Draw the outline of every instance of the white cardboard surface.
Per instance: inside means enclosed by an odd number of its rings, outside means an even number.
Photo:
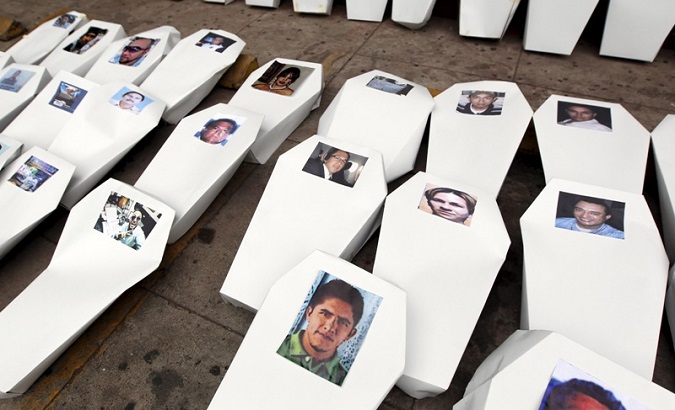
[[[6,52],[13,57],[16,62],[23,64],[38,64],[58,45],[75,30],[88,22],[86,14],[75,11],[70,11],[66,13],[74,17],[74,21],[66,27],[53,26],[60,16],[52,19],[42,24],[27,34]]]
[[[238,168],[256,137],[263,119],[261,115],[253,112],[221,103],[184,118],[175,129],[140,177],[134,187],[162,200],[177,212],[168,242],[173,243],[178,239],[193,225],[224,187]],[[228,142],[223,146],[206,143],[195,137],[195,132],[199,132],[206,123],[213,118],[231,118],[232,116],[245,118],[245,122],[230,136]]]
[[[100,56],[112,42],[126,36],[126,33],[121,25],[97,20],[93,20],[75,31],[59,44],[40,64],[48,70],[52,76],[56,75],[61,70],[67,71],[80,76],[84,76]],[[77,41],[82,35],[86,34],[89,27],[93,27],[108,30],[106,34],[99,39],[98,42],[81,54],[78,54],[63,50],[66,46]]]
[[[11,55],[10,55],[6,52],[0,52],[0,69],[4,68],[8,65],[14,62],[14,60]]]
[[[265,7],[278,8],[279,5],[281,0],[246,0],[245,3],[248,6],[258,6]]]
[[[10,163],[13,160],[21,153],[22,143],[4,134],[0,134],[0,171],[4,168],[6,164]]]
[[[625,58],[653,62],[663,43],[675,25],[675,3],[669,0],[651,0],[640,2],[636,2],[628,0],[613,0],[609,3],[599,55]]]
[[[403,289],[408,295],[406,368],[396,385],[412,397],[423,398],[440,394],[448,388],[508,249],[510,241],[494,197],[489,193],[464,184],[419,172],[387,197],[374,267],[373,274]],[[464,191],[478,200],[470,227],[450,221],[418,209],[428,183]]]
[[[664,240],[664,244],[671,263],[675,263],[675,137],[675,114],[671,114],[666,116],[656,128],[652,132],[651,137],[658,187]]]
[[[173,217],[173,210],[155,199],[120,182],[110,179],[93,191],[72,209],[50,264],[21,294],[0,313],[0,366],[4,369],[0,374],[0,394],[5,397],[23,393],[112,302],[127,289],[156,269],[162,258]],[[112,239],[93,228],[107,199],[113,191],[139,202],[162,215],[141,249],[136,250]]]
[[[118,80],[132,83],[138,85],[143,82],[168,53],[170,52],[180,39],[180,33],[174,27],[168,26],[163,26],[118,40],[109,45],[85,76],[86,79],[102,84]],[[109,62],[119,54],[121,49],[131,41],[133,37],[139,37],[155,39],[159,40],[145,56],[145,58],[136,66],[127,66]]]
[[[101,86],[89,92],[87,97],[82,102],[48,148],[49,151],[65,159],[75,165],[76,169],[70,184],[62,200],[63,206],[70,208],[93,188],[98,181],[139,141],[157,125],[165,108],[164,103],[157,97],[129,83],[114,82]],[[124,87],[141,93],[153,101],[142,109],[138,114],[123,110],[108,101]]]
[[[528,6],[523,45],[525,50],[567,55],[571,54],[592,14],[597,5],[599,0],[568,0],[564,1],[530,0]]]
[[[557,178],[597,185],[619,190],[638,193],[642,192],[649,146],[649,132],[624,108],[620,104],[553,95],[551,95],[534,114],[533,118],[546,181]],[[611,110],[612,132],[566,126],[558,124],[558,101],[586,104]]]
[[[333,0],[293,0],[294,10],[296,12],[330,15],[333,3]]]
[[[559,360],[563,360],[610,386],[616,391],[626,395],[653,409],[673,408],[675,404],[675,394],[649,381],[590,350],[555,332],[536,330],[531,331],[517,330],[480,365],[467,387],[464,398],[453,407],[454,410],[536,409],[540,404],[551,376]]]
[[[20,79],[29,73],[33,73],[31,77],[16,91],[9,90],[0,88],[0,130],[4,130],[16,117],[33,99],[43,88],[48,83],[51,78],[49,74],[43,67],[15,63],[9,65],[0,71],[0,78],[3,78],[11,73],[23,72],[19,76],[19,82],[11,87],[18,87],[22,80]]]
[[[337,257],[315,250],[275,283],[253,321],[223,381],[211,402],[209,408],[296,408],[299,402],[321,401],[321,409],[377,408],[403,370],[405,353],[405,339],[406,295],[402,290]],[[342,385],[338,386],[310,372],[276,353],[300,309],[311,286],[319,271],[324,271],[338,277],[351,285],[382,297],[382,301],[374,317],[363,343]]]
[[[75,169],[73,165],[38,147],[34,147],[23,154],[0,172],[0,214],[4,215],[0,222],[0,259],[32,230],[35,226],[53,211],[58,205]],[[8,181],[27,160],[33,156],[57,168],[57,172],[48,179],[33,192],[27,191]]]
[[[289,135],[300,125],[313,109],[318,107],[323,89],[323,68],[321,64],[285,59],[277,59],[269,62],[253,72],[230,100],[229,104],[247,109],[264,115],[262,126],[255,142],[247,159],[252,162],[264,164]],[[308,77],[303,79],[291,96],[279,95],[271,92],[254,89],[252,86],[275,61],[288,65],[314,68]]]
[[[50,104],[59,91],[62,81],[86,92],[80,101],[87,98],[89,92],[96,88],[98,84],[84,79],[74,74],[64,71],[60,71],[42,90],[31,102],[7,127],[3,132],[6,135],[22,142],[25,150],[35,146],[47,149],[68,121],[74,115],[69,111]],[[78,106],[72,110],[76,111]],[[36,118],[41,119],[36,122]]]
[[[658,230],[643,195],[569,181],[555,179],[549,182],[520,220],[524,249],[521,325],[522,329],[542,329],[556,331],[648,379],[652,378],[667,282],[668,262]],[[626,203],[623,228],[625,240],[598,235],[555,228],[556,213],[560,191]]]
[[[356,0],[346,0],[347,16],[348,20],[355,20],[379,22],[383,21],[384,14],[387,6],[388,0],[372,0],[368,1]]]
[[[371,147],[381,152],[384,158],[386,178],[389,182],[412,170],[428,119],[435,102],[427,88],[388,73],[377,70],[373,70],[347,80],[320,119],[318,127],[318,134]],[[414,86],[406,95],[399,95],[365,86],[377,75]]]
[[[424,26],[430,19],[436,0],[392,0],[392,20],[397,23],[402,25],[410,29],[415,30]]]
[[[277,279],[311,252],[316,249],[350,260],[379,225],[382,205],[387,192],[383,171],[381,155],[375,150],[351,143],[316,135],[280,156],[222,287],[220,293],[225,300],[253,311],[258,311],[266,294]],[[319,142],[368,158],[354,187],[350,188],[303,171],[304,166]]]
[[[501,39],[503,36],[521,0],[465,0],[460,2],[459,21],[459,34],[464,36]]]
[[[458,83],[435,97],[435,105],[431,115],[426,171],[432,175],[465,182],[490,192],[496,198],[532,116],[532,110],[516,83],[497,81],[480,81],[468,83]],[[501,115],[472,115],[456,111],[463,91],[479,90],[505,93],[504,97],[498,97],[494,104],[502,107]]]
[[[192,110],[211,91],[223,74],[235,61],[245,46],[245,42],[234,34],[222,30],[212,29],[202,29],[181,40],[141,85],[143,89],[158,97],[166,103],[167,109],[162,118],[171,124],[175,124]],[[211,32],[236,41],[221,53],[196,46],[198,42]],[[166,86],[171,83],[171,87]]]

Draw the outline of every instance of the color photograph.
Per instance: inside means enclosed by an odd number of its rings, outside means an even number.
[[[406,96],[413,88],[411,84],[402,83],[390,78],[382,76],[374,76],[366,85],[367,87],[397,95]]]
[[[303,167],[303,171],[324,179],[349,187],[353,187],[356,183],[368,159],[368,158],[357,154],[351,153],[345,150],[322,143],[318,143],[316,147]]]
[[[117,107],[124,111],[130,112],[137,115],[148,105],[152,103],[152,99],[137,91],[124,87],[114,94],[108,102],[112,105]]]
[[[418,207],[422,211],[465,226],[470,227],[477,202],[477,197],[458,190],[446,187],[440,187],[427,183]]]
[[[563,229],[620,239],[625,239],[624,228],[624,223],[625,203],[606,199],[569,193],[560,191],[559,194],[555,223],[555,227]]]
[[[256,89],[280,95],[291,96],[301,85],[314,69],[309,67],[290,65],[274,61],[258,80],[251,85]]]
[[[77,107],[86,95],[87,91],[76,86],[62,81],[59,85],[53,97],[49,102],[50,105],[71,113],[75,111]]]
[[[135,36],[129,39],[125,45],[117,52],[115,56],[111,58],[108,62],[125,66],[136,67],[140,65],[151,50],[159,41],[159,39],[155,39]]]
[[[558,112],[557,121],[559,125],[576,128],[609,132],[612,132],[612,126],[611,109],[606,107],[562,101],[558,101]]]
[[[475,90],[464,90],[460,97],[456,111],[458,112],[471,115],[501,115],[504,102],[505,93],[493,91]]]
[[[58,171],[58,169],[34,156],[31,156],[16,172],[8,181],[9,182],[28,192],[34,192]]]
[[[235,40],[231,39],[219,34],[213,32],[209,32],[208,34],[198,41],[195,45],[203,49],[214,51],[219,53],[223,53],[228,47],[236,42]]]
[[[201,129],[194,134],[194,137],[200,140],[209,144],[225,146],[227,144],[231,136],[243,125],[246,120],[245,117],[222,114],[217,114],[204,124]]]
[[[19,92],[22,88],[30,79],[35,73],[31,71],[25,69],[21,69],[11,68],[5,75],[0,78],[0,89],[1,89],[13,92]]]
[[[76,54],[83,54],[91,48],[95,46],[106,34],[108,30],[91,26],[93,27],[89,27],[85,33],[72,43],[65,46],[63,50]]]
[[[161,217],[159,213],[130,198],[126,197],[115,192],[111,192],[93,228],[118,242],[127,246],[135,250],[140,250]]]

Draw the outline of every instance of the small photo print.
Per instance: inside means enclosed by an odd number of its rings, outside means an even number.
[[[320,271],[311,287],[289,332],[277,350],[277,354],[321,377],[341,387],[357,356],[379,307],[382,301],[382,297],[354,286],[324,271]]]
[[[243,125],[246,120],[245,117],[222,114],[217,114],[203,125],[201,129],[194,134],[194,137],[200,140],[209,144],[225,146],[227,144],[231,136]]]
[[[77,20],[77,16],[70,14],[63,14],[60,16],[54,21],[53,26],[56,27],[60,28],[64,28],[64,29],[69,27]]]
[[[76,54],[82,54],[97,44],[106,34],[108,30],[96,27],[90,26],[85,33],[72,43],[71,43],[64,47],[64,50]]]
[[[381,76],[374,76],[366,85],[367,87],[382,91],[389,93],[398,95],[405,96],[413,89],[412,85],[405,83],[401,83],[393,79],[387,77]]]
[[[318,143],[316,147],[303,167],[303,171],[327,180],[349,187],[353,187],[358,179],[368,159],[368,158],[345,150],[322,143]]]
[[[564,192],[560,191],[559,194],[555,223],[555,227],[563,229],[620,239],[624,239],[624,225],[625,203],[606,199],[587,196]]]
[[[117,52],[115,56],[111,58],[108,62],[115,64],[132,67],[136,67],[140,65],[150,51],[160,40],[156,39],[135,36],[129,39],[125,45]]]
[[[74,85],[61,81],[55,94],[49,102],[49,104],[53,106],[68,112],[73,113],[87,93],[87,90],[82,89]]]
[[[473,115],[501,115],[502,109],[504,102],[505,93],[501,92],[481,90],[463,90],[457,105],[457,111],[461,113]]]
[[[539,410],[593,409],[620,410],[650,410],[644,404],[614,389],[610,386],[569,363],[563,360],[558,360],[539,407]]]
[[[419,204],[418,209],[430,214],[435,215],[447,220],[467,226],[471,225],[474,212],[477,202],[477,197],[455,189],[446,187],[442,187],[430,184],[425,184],[425,190]]]
[[[299,88],[304,81],[315,69],[308,67],[283,64],[278,61],[274,61],[257,81],[253,83],[252,87],[256,89],[281,95],[290,96]]]
[[[559,125],[585,129],[612,132],[612,126],[611,109],[607,107],[576,103],[565,101],[558,101],[558,114],[557,121]]]
[[[130,198],[121,195],[115,192],[111,192],[95,224],[94,229],[115,240],[133,249],[138,250],[143,246],[146,239],[155,227],[162,215],[138,202]]]
[[[213,32],[209,32],[209,33],[196,43],[194,44],[201,48],[214,51],[220,53],[224,51],[230,46],[236,42],[235,40],[229,38],[219,34]]]
[[[21,69],[11,68],[0,80],[0,89],[1,89],[13,92],[19,92],[21,89],[29,80],[35,73],[31,71],[25,69]]]
[[[9,182],[28,192],[34,192],[46,181],[58,171],[58,169],[34,156],[31,156],[16,172],[8,181]]]
[[[123,110],[137,115],[148,105],[152,103],[154,100],[137,91],[132,90],[126,87],[123,87],[108,100],[110,104]]]
[[[1,155],[8,150],[9,150],[10,146],[9,144],[2,142],[4,143],[0,143],[0,155]]]

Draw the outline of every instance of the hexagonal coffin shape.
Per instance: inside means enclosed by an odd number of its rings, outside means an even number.
[[[371,0],[367,2],[359,0],[346,0],[347,18],[351,20],[371,21],[382,22],[388,1],[389,0]]]
[[[430,18],[436,2],[436,0],[392,0],[392,20],[397,23],[414,30],[418,29],[426,25]]]
[[[459,34],[464,36],[500,39],[502,38],[521,0],[471,0],[469,1],[460,1],[459,30]]]
[[[571,54],[592,14],[598,3],[598,0],[569,0],[562,2],[553,2],[545,0],[529,0],[523,44],[525,50],[567,55]]]

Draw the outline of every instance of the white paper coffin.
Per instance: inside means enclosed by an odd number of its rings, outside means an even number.
[[[40,64],[48,70],[52,76],[56,75],[61,70],[67,71],[80,76],[84,76],[110,44],[119,39],[126,37],[126,33],[121,25],[97,20],[92,20],[74,32],[59,44]],[[88,33],[97,35],[86,37]],[[84,41],[90,37],[91,41]],[[84,44],[80,49],[79,44]],[[72,50],[76,51],[67,51],[67,49]],[[84,43],[80,42],[81,38]]]
[[[157,125],[166,105],[155,96],[129,83],[114,82],[101,86],[89,92],[78,108],[53,141],[48,150],[74,164],[76,169],[70,184],[62,200],[63,206],[70,208],[93,188],[96,183],[139,141]],[[127,92],[135,92],[144,95],[145,99],[133,109],[126,110],[116,105],[117,96]]]
[[[330,15],[333,3],[333,0],[293,0],[294,10],[296,12]]]
[[[0,134],[0,171],[4,168],[6,164],[10,163],[13,160],[21,153],[22,143],[4,134]]]
[[[623,107],[619,104],[552,95],[540,107],[534,114],[534,123],[546,181],[557,178],[597,185],[620,190],[638,193],[642,192],[649,145],[649,132]],[[590,120],[563,125],[559,122],[570,120],[563,107],[576,104],[582,104],[592,107],[598,116]],[[588,107],[582,109],[587,112]]]
[[[171,124],[175,124],[192,110],[213,88],[226,70],[235,62],[245,45],[244,41],[232,33],[221,30],[202,29],[181,40],[141,85],[143,89],[155,95],[166,103],[167,109],[162,118]],[[223,46],[217,47],[210,40],[217,37],[224,38]]]
[[[670,0],[650,0],[642,2],[636,2],[628,0],[612,0],[609,4],[600,51],[600,55],[624,58],[652,62],[655,58],[665,40],[675,25],[675,3]]]
[[[318,406],[323,409],[374,409],[378,407],[403,371],[405,354],[406,295],[402,290],[337,257],[318,251],[314,251],[275,283],[253,321],[209,408],[297,408],[299,403],[322,402]],[[325,272],[359,289],[382,299],[374,315],[367,315],[369,303],[365,303],[364,315],[357,326],[357,332],[352,339],[357,339],[360,334],[365,335],[341,386],[319,376],[278,354],[277,350],[285,339],[319,273]],[[369,327],[359,328],[367,320],[371,323]]]
[[[464,398],[452,408],[458,410],[538,409],[558,361],[563,360],[589,375],[612,387],[613,391],[638,401],[652,409],[675,408],[675,394],[639,376],[579,344],[554,332],[539,330],[528,331],[517,330],[480,365],[466,389]]]
[[[256,137],[263,119],[262,115],[246,110],[221,103],[189,116],[182,120],[142,174],[134,186],[140,190],[162,200],[174,209],[176,214],[169,238],[169,243],[175,242],[193,225],[220,192],[238,168]],[[200,133],[210,121],[225,118],[236,121],[238,127],[230,136],[224,145],[205,142],[200,139]]]
[[[459,22],[459,34],[464,36],[501,39],[503,36],[521,0],[464,0],[460,1]]]
[[[571,54],[592,14],[598,3],[598,0],[568,0],[564,1],[530,0],[528,6],[523,45],[525,50],[567,55]]]
[[[662,122],[653,130],[651,137],[658,187],[664,242],[665,247],[671,263],[675,262],[675,136],[675,115],[671,114],[666,116]]]
[[[397,23],[414,30],[421,28],[428,22],[436,2],[436,0],[392,0],[392,20]]]
[[[434,105],[434,101],[427,88],[388,73],[376,70],[348,79],[319,120],[318,134],[333,137],[371,147],[381,152],[384,158],[386,178],[389,182],[412,170],[430,113]]]
[[[396,386],[415,398],[435,396],[448,388],[499,270],[505,258],[510,241],[493,194],[458,182],[419,172],[387,197],[373,274],[392,283],[408,293],[408,314],[406,367]],[[466,193],[477,200],[474,215],[463,223],[432,213],[432,209],[419,207],[428,205],[424,192],[434,188],[448,188]],[[453,200],[466,201],[460,197]]]
[[[4,68],[8,65],[14,62],[14,60],[11,55],[5,52],[0,52],[0,69]]]
[[[431,115],[426,171],[432,175],[465,182],[486,190],[496,198],[532,116],[532,110],[516,83],[496,81],[481,81],[468,83],[459,83],[435,97],[435,105]],[[492,92],[496,97],[490,105],[485,106],[486,96],[489,100],[489,94],[476,94],[480,99],[477,103],[480,109],[486,108],[482,115],[473,115],[468,96],[475,91]]]
[[[277,279],[311,252],[316,249],[350,260],[379,225],[383,201],[387,194],[381,155],[377,151],[356,144],[316,135],[280,156],[233,262],[220,292],[225,300],[253,311],[257,311],[270,288]],[[319,142],[348,152],[366,159],[364,167],[353,161],[349,177],[359,176],[352,188],[303,171],[310,157],[314,158]]]
[[[33,99],[43,88],[48,83],[51,78],[47,70],[42,67],[31,65],[27,65],[14,63],[0,70],[0,130],[4,130],[16,117]]]
[[[647,379],[652,379],[661,322],[668,269],[668,262],[657,227],[644,198],[639,194],[556,179],[551,180],[520,220],[524,249],[521,325],[522,329],[542,329],[555,331],[597,352]],[[613,202],[612,222],[624,231],[625,239],[605,236],[601,233],[588,233],[555,227],[557,223],[567,221],[574,222],[574,217],[559,219],[562,210],[571,214],[572,207],[589,206],[575,200],[564,202],[561,193],[588,196]],[[589,225],[584,215],[576,218]]]
[[[204,0],[205,2],[209,2],[223,4],[224,4],[226,5],[231,3],[235,0]]]
[[[281,0],[246,0],[245,3],[248,6],[258,6],[265,7],[278,8],[279,5]]]
[[[102,84],[118,80],[132,83],[138,85],[145,80],[148,76],[177,43],[180,39],[180,33],[172,26],[162,26],[157,28],[118,40],[109,45],[86,75],[86,79]],[[129,45],[138,37],[155,40],[150,46],[151,48],[145,56],[138,59],[131,65],[127,65],[118,63],[124,47]],[[144,44],[148,40],[142,40]]]
[[[672,267],[669,273],[669,284],[667,289],[665,305],[665,309],[667,313],[668,320],[671,331],[671,335],[675,333],[675,267]],[[675,348],[675,341],[674,346]]]
[[[88,93],[96,88],[98,84],[84,79],[74,74],[64,71],[60,71],[42,90],[31,102],[7,127],[2,133],[22,142],[24,146],[24,151],[34,146],[48,149],[51,144],[81,103],[87,97]]]
[[[74,340],[118,297],[126,290],[156,269],[162,258],[173,217],[173,210],[151,197],[123,183],[110,179],[89,194],[71,211],[51,262],[45,271],[0,313],[0,366],[3,370],[0,374],[0,397],[7,397],[23,393]],[[144,224],[156,223],[139,250],[121,243],[94,228],[103,216],[111,216],[105,210],[112,191],[141,205],[145,214],[154,213],[153,217],[144,217]]]
[[[264,114],[263,124],[247,159],[252,162],[264,164],[289,135],[301,124],[311,111],[319,106],[323,84],[323,69],[321,64],[285,59],[276,59],[259,68],[252,73],[231,99],[228,104]],[[288,67],[300,67],[302,76],[294,82],[298,85],[291,95],[282,95],[256,89],[252,87],[275,62],[285,65],[282,70]]]
[[[6,167],[0,174],[0,212],[3,216],[0,221],[0,259],[35,227],[42,220],[57,207],[64,192],[74,172],[74,166],[37,146],[26,152]]]
[[[356,0],[346,0],[347,16],[348,20],[356,20],[367,21],[382,22],[388,1],[389,0],[372,0],[368,1]]]
[[[87,16],[83,13],[75,11],[70,11],[58,17],[56,17],[42,24],[30,32],[8,50],[7,53],[13,57],[16,62],[24,64],[37,64],[51,52],[65,39],[75,30],[88,22]]]

